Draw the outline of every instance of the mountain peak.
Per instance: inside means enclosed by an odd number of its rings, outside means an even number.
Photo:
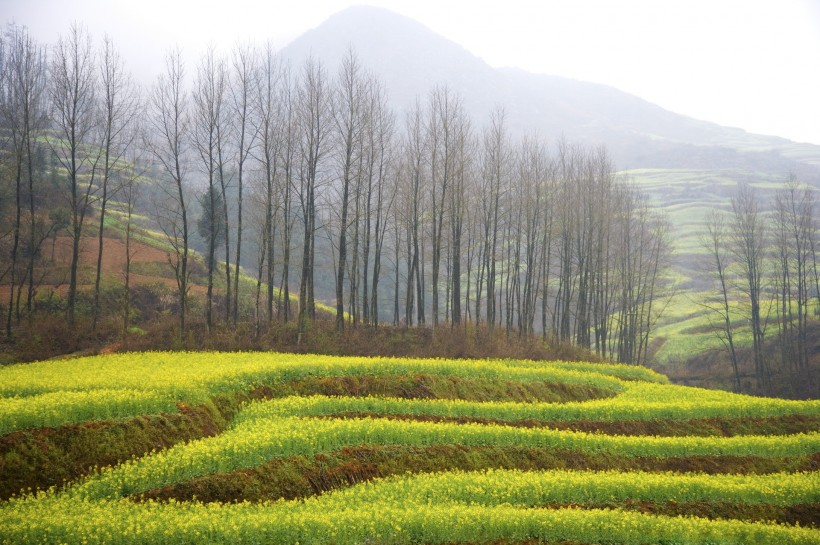
[[[801,171],[793,160],[775,156],[775,161],[760,156],[760,150],[783,150],[793,144],[774,137],[754,135],[673,113],[637,97],[610,87],[556,76],[538,75],[515,69],[495,69],[460,45],[434,32],[415,20],[380,7],[356,5],[337,12],[317,27],[303,34],[281,51],[297,67],[308,55],[319,59],[333,76],[350,46],[355,50],[363,67],[384,81],[392,105],[399,113],[411,107],[419,97],[423,102],[434,87],[445,84],[462,96],[464,106],[479,127],[485,122],[491,110],[499,105],[505,106],[509,130],[515,133],[537,133],[549,139],[563,136],[595,145],[605,143],[619,165],[634,167],[727,167],[731,164],[766,163],[769,168]],[[806,153],[819,162],[820,148],[812,147]],[[748,152],[758,152],[755,158]]]
[[[358,21],[364,19],[374,23],[377,19],[392,22],[402,21],[415,26],[424,27],[413,19],[399,14],[391,10],[382,7],[364,4],[350,6],[328,17],[324,24],[328,24],[337,21]]]
[[[376,74],[384,81],[394,104],[400,109],[413,103],[418,95],[424,96],[434,86],[446,83],[455,88],[460,89],[485,84],[495,78],[495,71],[483,61],[456,43],[437,34],[413,19],[379,7],[361,5],[347,8],[333,15],[317,27],[305,33],[282,50],[283,55],[296,65],[310,55],[319,58],[333,74],[349,47],[353,47],[364,67]]]

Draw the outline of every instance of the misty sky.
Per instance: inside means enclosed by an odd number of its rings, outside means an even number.
[[[384,7],[414,19],[479,56],[493,66],[513,66],[540,73],[552,74],[614,86],[678,113],[763,134],[771,134],[820,145],[820,0],[508,0],[487,2],[431,0],[372,0],[352,3],[344,0],[194,1],[156,0],[1,0],[1,19],[26,25],[39,40],[50,44],[67,31],[71,21],[81,21],[97,39],[107,32],[114,38],[135,78],[151,80],[162,69],[164,51],[177,44],[194,60],[210,41],[226,51],[237,41],[270,41],[279,48],[350,4],[363,3]]]

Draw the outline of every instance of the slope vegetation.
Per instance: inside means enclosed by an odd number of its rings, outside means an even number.
[[[640,367],[577,362],[364,358],[258,353],[143,353],[94,357],[0,368],[0,483],[0,543],[490,543],[817,543],[820,506],[820,403],[759,398],[671,385],[664,376]]]

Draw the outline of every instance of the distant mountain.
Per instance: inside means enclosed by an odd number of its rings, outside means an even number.
[[[820,146],[795,143],[779,137],[758,135],[683,116],[611,87],[554,76],[535,74],[516,69],[495,69],[457,44],[436,34],[416,21],[380,8],[358,6],[335,14],[318,27],[305,33],[286,47],[282,53],[296,65],[309,55],[319,58],[333,74],[348,47],[353,45],[363,64],[383,78],[396,111],[405,111],[419,96],[423,100],[435,85],[446,84],[461,94],[475,122],[481,125],[496,105],[505,106],[511,132],[535,132],[551,140],[563,135],[572,140],[607,145],[619,168],[738,169],[784,175],[791,171],[806,181],[820,184]]]

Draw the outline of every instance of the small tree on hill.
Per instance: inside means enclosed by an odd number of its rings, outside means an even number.
[[[95,198],[97,169],[101,154],[99,149],[93,153],[87,149],[99,125],[96,90],[97,82],[91,38],[82,26],[73,25],[67,37],[62,37],[57,43],[52,61],[51,80],[51,97],[54,110],[53,120],[56,132],[50,139],[50,145],[66,174],[65,193],[71,216],[69,231],[72,241],[72,252],[67,307],[69,326],[74,326],[81,238],[85,219]]]
[[[184,340],[185,336],[188,284],[190,272],[188,267],[189,249],[189,231],[185,190],[185,180],[187,173],[187,153],[190,135],[187,95],[184,89],[184,73],[181,51],[175,50],[169,53],[166,59],[166,71],[156,82],[151,95],[148,119],[153,138],[148,139],[148,147],[170,183],[161,187],[167,198],[158,203],[158,220],[168,242],[173,250],[173,255],[169,255],[169,262],[174,272],[178,290],[180,309],[180,340]]]
[[[208,280],[206,310],[206,317],[208,328],[212,327],[212,308],[214,271],[216,266],[216,250],[222,243],[226,227],[225,217],[222,212],[224,206],[222,193],[216,186],[210,185],[199,199],[202,212],[197,222],[197,231],[206,243],[207,251],[207,260]]]

